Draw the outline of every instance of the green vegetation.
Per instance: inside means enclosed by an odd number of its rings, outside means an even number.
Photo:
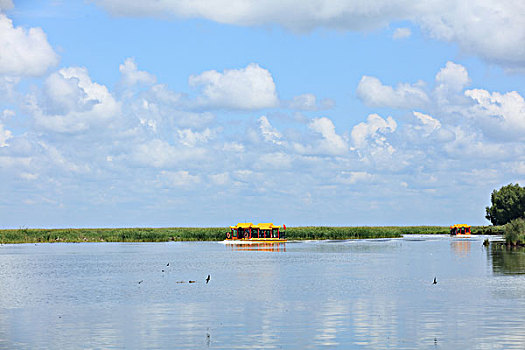
[[[219,241],[224,240],[229,229],[225,227],[218,227],[214,228],[121,228],[99,229],[93,228],[71,229],[22,229],[0,230],[0,243],[27,243],[50,242],[155,242],[178,241]],[[305,227],[287,227],[286,236],[288,240],[323,240],[387,238],[393,238],[408,234],[449,234],[449,228],[444,226],[408,226],[404,227],[398,226],[372,227],[344,227],[309,226]],[[472,228],[472,234],[504,234],[503,226],[480,226]]]
[[[395,226],[375,227],[336,227],[314,226],[308,227],[288,227],[286,231],[286,238],[292,240],[316,240],[331,239],[335,240],[340,239],[357,239],[380,238],[393,238],[400,237],[404,234],[445,234],[449,232],[448,227],[434,226],[415,226],[399,227]]]
[[[525,220],[521,218],[513,220],[505,225],[505,239],[507,244],[514,245],[525,245]]]
[[[525,188],[519,186],[519,184],[511,184],[504,186],[499,190],[494,190],[491,195],[491,207],[486,207],[486,218],[494,225],[504,225],[512,221],[512,220],[525,217]]]
[[[0,243],[26,243],[49,242],[154,242],[177,241],[205,241],[222,240],[225,238],[226,228],[122,228],[100,229],[82,228],[84,229],[29,229],[7,230],[0,230]]]

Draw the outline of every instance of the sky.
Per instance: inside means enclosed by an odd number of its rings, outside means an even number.
[[[288,0],[177,0],[148,1],[124,0],[44,0],[22,1],[0,0],[0,228],[228,226],[241,222],[270,222],[292,226],[320,225],[349,226],[490,224],[484,217],[492,191],[510,183],[525,184],[525,3],[521,0],[378,0],[374,1]]]

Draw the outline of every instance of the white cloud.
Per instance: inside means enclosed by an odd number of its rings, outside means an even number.
[[[360,123],[353,127],[351,134],[352,143],[356,149],[365,149],[371,145],[375,147],[385,148],[391,153],[393,152],[393,148],[386,140],[385,134],[396,132],[397,124],[392,117],[388,116],[386,120],[376,114],[370,114],[365,122]]]
[[[348,172],[345,171],[340,174],[337,178],[340,183],[351,185],[352,184],[364,182],[368,182],[374,179],[374,175],[364,171]]]
[[[418,119],[421,124],[421,126],[416,126],[416,129],[421,130],[423,131],[423,135],[427,136],[433,132],[441,128],[441,123],[436,119],[428,115],[415,111],[413,113],[416,118]]]
[[[228,184],[230,181],[230,177],[228,173],[226,172],[222,172],[224,173],[212,174],[207,177],[211,180],[211,181],[213,184],[221,186]]]
[[[156,77],[153,75],[145,71],[139,71],[134,59],[132,58],[127,58],[123,64],[119,65],[119,70],[121,74],[123,83],[128,86],[132,86],[138,84],[144,84],[148,85],[156,83]]]
[[[466,68],[459,64],[448,61],[445,67],[440,70],[436,75],[436,83],[435,92],[438,98],[443,100],[442,103],[446,103],[446,102],[450,96],[457,96],[458,93],[462,91],[465,87],[469,85],[471,81],[468,75]]]
[[[304,148],[300,147],[297,149],[303,153],[319,154],[334,155],[341,155],[347,153],[349,149],[347,142],[344,138],[337,134],[335,130],[335,126],[331,120],[325,117],[313,119],[308,125],[311,130],[321,135],[322,138],[311,147]]]
[[[190,86],[197,87],[202,87],[203,97],[199,100],[202,105],[213,108],[220,108],[246,110],[269,108],[276,107],[279,103],[273,79],[269,71],[252,62],[246,68],[225,70],[222,74],[214,70],[207,71],[195,76],[190,76],[189,81]]]
[[[186,171],[183,170],[174,172],[170,171],[161,171],[160,176],[161,181],[165,186],[172,187],[190,187],[200,183],[201,179],[199,175],[193,175]]]
[[[176,149],[168,143],[162,140],[156,139],[137,145],[133,156],[134,160],[140,164],[157,168],[162,168],[174,166],[178,157]]]
[[[275,152],[271,153],[264,154],[259,157],[259,161],[257,165],[259,169],[290,169],[292,161],[292,157],[286,153],[280,152]]]
[[[525,140],[525,100],[518,92],[514,91],[503,94],[496,92],[491,93],[482,89],[465,90],[465,95],[475,101],[475,105],[471,107],[471,117],[477,121],[481,121],[481,125],[487,134],[492,135],[497,135],[500,139],[515,140]]]
[[[15,87],[18,83],[20,81],[20,77],[6,76],[1,76],[0,74],[0,103],[3,102],[10,102],[15,100],[15,96],[17,95],[15,88]]]
[[[316,95],[309,93],[303,94],[298,96],[294,96],[292,100],[286,103],[289,108],[297,110],[311,111],[315,111],[323,109],[329,109],[334,107],[335,103],[332,99],[325,98],[319,101],[318,101]]]
[[[411,28],[396,28],[396,29],[392,35],[393,39],[402,39],[410,37],[412,33],[410,29]]]
[[[294,109],[303,110],[315,110],[317,109],[316,100],[316,96],[312,94],[302,94],[304,95],[295,96],[291,102],[289,104],[290,108]]]
[[[181,143],[185,146],[190,147],[194,147],[200,143],[205,143],[214,136],[214,132],[207,127],[204,131],[200,132],[196,132],[190,129],[177,130],[178,137]]]
[[[138,164],[144,166],[158,168],[172,168],[182,161],[195,160],[202,159],[206,152],[204,149],[198,148],[178,148],[161,139],[153,139],[137,145],[133,151],[132,156],[132,160]]]
[[[2,113],[0,116],[0,121],[5,121],[10,119],[14,117],[17,114],[12,110],[8,109],[4,109],[2,112]]]
[[[12,21],[4,14],[0,13],[0,74],[15,76],[40,76],[44,74],[48,68],[57,64],[59,59],[49,44],[45,34],[41,28],[30,28],[29,30],[19,27],[14,27]]]
[[[282,136],[270,123],[266,116],[261,116],[258,120],[259,124],[259,128],[263,138],[266,142],[270,142],[279,145],[283,144],[281,140]]]
[[[410,85],[405,83],[399,84],[395,89],[390,86],[385,85],[384,86],[378,78],[364,75],[360,81],[357,88],[357,95],[364,103],[370,106],[377,107],[408,108],[421,107],[426,105],[429,101],[428,97],[421,87],[421,84]]]
[[[419,19],[414,19],[433,37],[443,40],[455,42],[466,52],[478,55],[489,61],[504,65],[509,68],[518,67],[525,68],[525,31],[523,25],[525,21],[525,3],[520,0],[468,0],[446,1],[431,1],[422,6],[422,12]]]
[[[522,26],[525,21],[525,3],[521,0],[433,0],[422,2],[405,0],[395,1],[384,0],[368,1],[356,1],[306,0],[302,1],[288,0],[257,1],[253,0],[227,0],[175,1],[151,2],[121,0],[94,0],[112,14],[124,16],[142,16],[206,18],[217,22],[248,26],[271,24],[277,24],[295,31],[306,31],[321,27],[333,28],[341,30],[364,31],[385,27],[391,23],[406,20],[421,26],[429,36],[441,40],[456,42],[463,51],[477,55],[489,61],[498,63],[509,68],[525,68],[525,31]]]
[[[241,144],[236,142],[227,142],[223,145],[222,149],[223,151],[228,152],[236,153],[240,153],[244,152],[245,148],[244,145]]]
[[[120,105],[113,97],[105,86],[92,82],[85,68],[73,67],[63,69],[50,75],[46,80],[44,86],[44,97],[43,101],[34,102],[31,107],[33,111],[37,125],[56,132],[75,132],[84,131],[92,127],[105,125],[120,112]]]
[[[0,147],[5,147],[9,145],[7,142],[12,136],[12,134],[10,130],[4,129],[4,126],[1,122],[0,125]]]

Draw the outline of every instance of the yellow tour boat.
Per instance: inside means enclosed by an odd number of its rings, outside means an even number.
[[[456,224],[451,226],[450,227],[450,234],[453,235],[470,235],[471,233],[471,227],[470,225],[462,224]]]
[[[286,242],[285,233],[286,226],[284,224],[281,231],[281,226],[277,226],[272,223],[262,223],[255,225],[252,223],[239,223],[235,226],[230,226],[230,232],[227,233],[226,241],[245,242],[266,242],[270,243],[277,242]]]

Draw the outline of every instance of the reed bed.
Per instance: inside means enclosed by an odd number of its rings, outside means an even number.
[[[6,230],[0,230],[0,243],[72,242],[156,242],[179,241],[219,241],[224,240],[230,228],[224,227],[194,228],[183,227],[173,228],[90,228],[68,229],[29,229],[25,228]],[[304,226],[302,227],[287,227],[285,237],[289,240],[333,240],[356,239],[391,238],[400,237],[407,234],[449,234],[449,228],[444,226],[407,226],[355,227]],[[503,234],[503,227],[493,226],[477,226],[472,228],[472,234]]]

